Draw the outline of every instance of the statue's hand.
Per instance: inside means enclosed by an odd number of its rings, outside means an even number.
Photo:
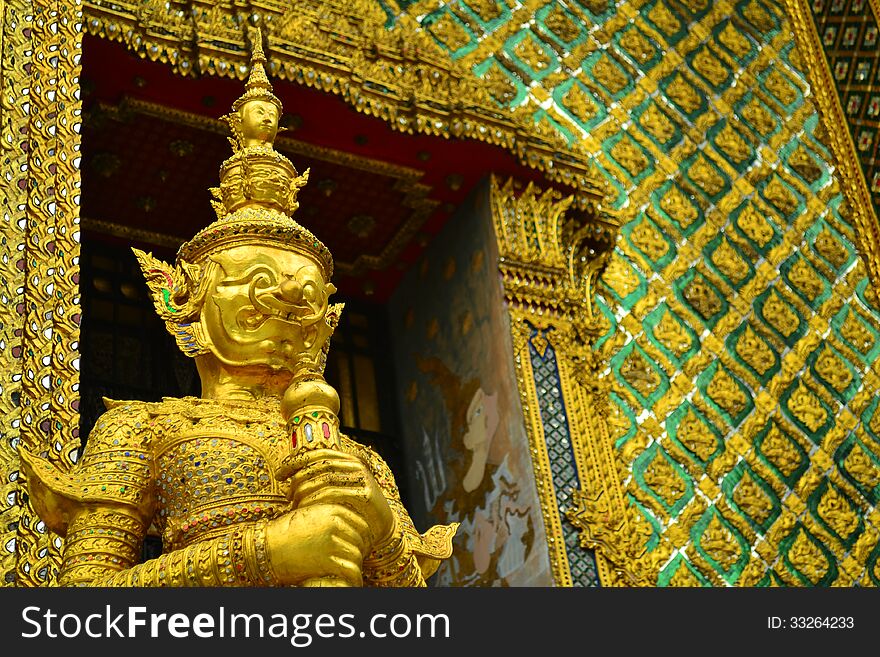
[[[330,576],[341,578],[351,586],[362,586],[362,564],[368,545],[369,528],[364,520],[350,508],[336,504],[315,504],[306,507],[295,509],[269,522],[266,535],[268,558],[276,577],[282,585],[297,585],[308,579]]]
[[[369,526],[368,539],[372,546],[380,545],[389,538],[394,528],[394,516],[386,498],[368,467],[355,455],[328,449],[318,449],[296,455],[287,465],[282,474],[291,480],[291,500],[296,508],[303,508],[316,504],[340,504],[355,511]]]

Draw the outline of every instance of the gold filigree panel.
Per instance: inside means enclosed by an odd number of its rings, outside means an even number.
[[[78,447],[78,345],[79,319],[78,266],[79,146],[80,106],[78,89],[81,13],[76,4],[40,0],[35,2],[15,1],[2,3],[2,131],[4,195],[3,200],[2,281],[0,310],[3,316],[0,343],[0,399],[4,438],[0,450],[3,472],[3,504],[0,516],[4,584],[34,587],[52,581],[61,540],[50,535],[29,504],[25,484],[19,470],[18,449],[24,447],[65,465],[73,463]]]
[[[858,154],[869,150],[877,135],[871,124],[880,111],[880,106],[866,111],[866,120],[849,116],[843,105],[844,85],[831,68],[830,54],[827,55],[809,4],[806,0],[785,0],[799,48],[805,61],[805,70],[815,91],[816,105],[828,130],[828,137],[852,213],[852,223],[857,226],[856,241],[875,286],[880,282],[880,225],[876,209],[880,201],[880,178],[872,158],[864,155],[865,169]],[[880,95],[867,93],[872,87],[870,62],[877,59],[876,46],[870,42],[866,31],[866,48],[859,53],[861,58],[852,62],[853,71],[869,62],[867,75],[858,74],[853,80],[864,80],[867,84],[853,83],[862,94],[848,94],[848,106],[855,101],[866,106],[880,104]],[[872,15],[875,35],[880,15],[880,2],[871,0],[866,8],[862,3],[862,9]],[[859,131],[861,143],[857,146],[851,131],[856,125],[867,125]],[[837,33],[850,25],[832,26],[830,50]],[[837,57],[838,66],[849,58]],[[821,17],[822,5],[817,5],[816,12]],[[866,179],[866,172],[875,174],[871,180]],[[857,55],[855,47],[852,52],[841,55]]]

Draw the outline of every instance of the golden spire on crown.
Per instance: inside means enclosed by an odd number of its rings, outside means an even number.
[[[245,91],[232,105],[232,111],[223,117],[232,132],[229,142],[232,146],[233,155],[220,166],[220,187],[211,187],[212,205],[219,221],[207,228],[216,228],[218,224],[241,218],[244,210],[260,210],[259,216],[250,211],[247,221],[261,223],[282,224],[304,231],[291,217],[300,205],[296,196],[309,179],[308,169],[300,176],[291,162],[275,149],[275,138],[279,130],[278,124],[283,108],[266,75],[266,56],[263,52],[262,34],[258,27],[254,36],[250,74],[245,85]],[[322,253],[316,255],[322,260],[330,261],[330,255],[325,246],[312,238],[313,249]],[[181,247],[181,254],[190,255],[192,241]],[[208,229],[193,238],[194,243]],[[328,275],[333,266],[329,263]]]
[[[266,74],[265,65],[268,63],[262,48],[262,31],[257,27],[251,58],[251,70],[245,85],[246,92],[233,103],[232,109],[235,113],[243,104],[251,100],[264,100],[272,103],[278,108],[279,116],[283,109],[281,102],[273,93],[273,88]]]
[[[283,109],[282,103],[274,94],[264,68],[267,60],[263,52],[261,31],[257,28],[251,60],[251,71],[245,86],[245,93],[234,102],[230,113],[222,117],[228,124],[233,134],[230,140],[234,154],[223,164],[220,171],[221,187],[210,189],[215,200],[212,204],[219,219],[244,206],[255,205],[276,209],[290,216],[299,208],[295,196],[308,180],[308,170],[300,177],[290,161],[274,149],[274,141],[279,130],[279,122]]]

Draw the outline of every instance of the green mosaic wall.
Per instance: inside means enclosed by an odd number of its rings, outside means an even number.
[[[639,0],[457,0],[408,3],[404,9],[451,55],[488,83],[499,107],[525,106],[572,142],[578,140],[594,155],[597,175],[607,182],[609,203],[626,222],[603,280],[600,307],[608,328],[596,346],[607,360],[614,413],[609,419],[619,458],[627,465],[626,495],[650,530],[649,548],[657,557],[658,585],[880,585],[877,500],[880,495],[880,380],[871,367],[880,349],[880,308],[853,244],[853,232],[781,1]]]

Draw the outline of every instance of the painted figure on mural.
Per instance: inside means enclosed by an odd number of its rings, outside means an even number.
[[[433,500],[432,516],[445,522],[452,518],[461,523],[459,534],[464,549],[456,552],[438,576],[439,582],[478,585],[506,585],[508,577],[524,563],[529,555],[534,538],[530,506],[523,502],[520,485],[510,469],[508,437],[500,431],[499,393],[488,393],[475,378],[463,383],[438,357],[419,358],[417,362],[419,368],[442,393],[450,421],[450,443],[445,459],[445,485]],[[442,461],[444,455],[436,454],[434,458]]]
[[[75,469],[68,474],[38,455],[21,453],[34,506],[50,529],[66,537],[58,583],[64,585],[147,586],[421,586],[450,552],[456,525],[436,526],[420,535],[403,506],[392,474],[378,454],[339,433],[339,396],[322,378],[329,343],[343,306],[329,303],[333,265],[329,251],[313,234],[290,218],[298,206],[296,194],[308,179],[272,147],[282,107],[266,77],[258,38],[246,91],[226,118],[235,134],[233,155],[222,165],[220,187],[212,190],[218,220],[181,247],[173,267],[135,249],[157,311],[183,352],[195,359],[202,386],[202,398],[165,399],[159,403],[109,401]],[[141,541],[153,522],[162,533],[163,555],[139,564]]]

